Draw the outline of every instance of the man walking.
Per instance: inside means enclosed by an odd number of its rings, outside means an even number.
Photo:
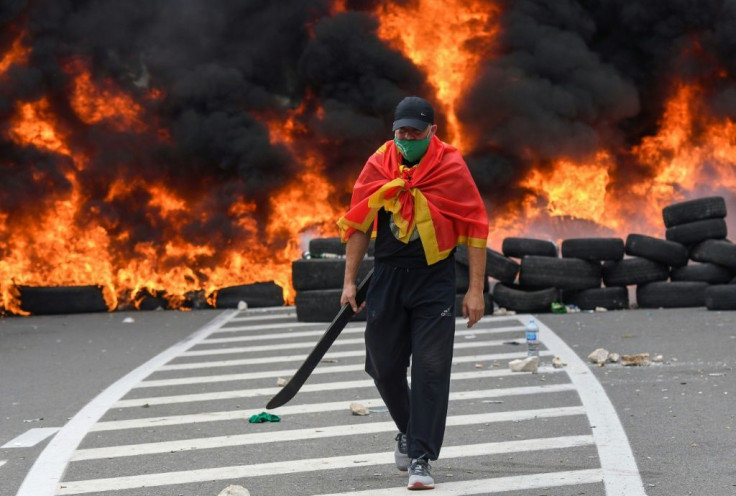
[[[448,405],[455,324],[455,247],[460,244],[468,245],[470,286],[463,300],[462,314],[470,328],[483,316],[485,306],[483,297],[488,221],[483,201],[459,151],[437,138],[433,106],[422,98],[411,96],[400,101],[395,110],[393,127],[394,139],[385,143],[368,159],[355,184],[350,209],[338,222],[342,239],[346,244],[346,268],[341,304],[350,303],[356,312],[366,306],[366,367],[399,430],[394,451],[397,469],[409,472],[408,489],[434,489],[429,462],[438,458],[444,435]],[[358,308],[355,300],[358,269],[371,237],[375,237],[375,268],[364,305]],[[411,389],[406,374],[411,358]]]

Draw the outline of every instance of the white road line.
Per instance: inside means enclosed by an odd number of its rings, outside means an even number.
[[[132,385],[141,381],[154,370],[203,339],[215,329],[222,325],[235,315],[235,311],[225,311],[205,326],[177,344],[162,352],[117,381],[98,395],[78,412],[52,439],[36,460],[26,476],[15,496],[54,496],[65,468],[73,453],[90,429],[112,405],[129,391]]]
[[[643,485],[628,439],[614,407],[606,394],[604,389],[586,363],[560,338],[552,330],[537,319],[540,330],[540,341],[567,364],[567,373],[578,391],[582,402],[586,409],[593,432],[601,463],[607,495],[645,496]],[[518,319],[523,322],[532,316],[524,315]]]
[[[242,347],[221,348],[190,351],[180,354],[179,357],[218,355],[270,351],[276,351],[292,349],[307,348],[313,348],[317,342],[311,341],[307,342],[292,343],[276,345],[266,345]],[[332,346],[340,346],[360,344],[364,344],[364,339],[362,338],[348,339],[338,338]]]
[[[309,331],[304,331],[277,333],[264,333],[252,335],[222,338],[209,338],[199,343],[203,345],[240,342],[288,339],[307,337],[318,337],[323,335],[325,330]],[[523,326],[512,326],[499,328],[456,331],[455,336],[464,337],[479,335],[496,334],[514,332],[519,332],[520,337],[524,328]],[[365,326],[361,327],[347,328],[341,332],[341,335],[352,334],[363,334],[365,331]],[[253,328],[261,331],[266,330],[265,326],[257,326]]]
[[[315,347],[316,341],[301,342],[284,344],[278,344],[238,347],[233,347],[193,350],[181,354],[181,357],[200,356],[232,354],[241,353],[284,350],[288,349],[311,348]],[[503,330],[485,329],[480,329],[472,331],[457,331],[455,335],[466,339],[484,335],[511,332],[503,328]],[[335,342],[332,346],[338,346],[360,344],[364,343],[364,337],[349,339],[344,338],[345,332]],[[250,336],[246,339],[234,338],[224,338],[227,342],[248,341],[252,340],[257,341],[271,339],[266,335]],[[358,332],[362,334],[365,330],[356,328],[347,333],[348,334]],[[297,333],[286,334],[281,338],[294,338]],[[320,336],[325,333],[321,332],[311,333],[310,336]],[[213,341],[205,341],[199,344],[202,345],[213,344]]]
[[[23,448],[32,447],[59,431],[61,429],[57,427],[53,428],[35,428],[29,430],[0,447],[0,449],[15,448]]]
[[[136,388],[164,387],[207,383],[239,381],[278,377],[289,377],[296,371],[293,369],[278,370],[233,374],[212,375],[144,381],[134,386]],[[501,360],[511,360],[527,356],[526,351],[513,352],[479,355],[454,356],[452,364]],[[362,363],[346,365],[319,367],[313,371],[311,375],[364,371],[365,365]],[[500,342],[485,342],[486,346],[498,346]],[[551,356],[550,352],[542,351],[539,356]]]
[[[181,440],[83,449],[77,450],[71,461],[134,456],[226,447],[327,438],[332,437],[391,432],[396,431],[396,424],[392,421],[387,422],[375,422],[321,427],[320,429],[310,428],[202,438],[196,438]],[[581,405],[543,409],[521,410],[451,416],[447,418],[447,427],[504,422],[518,422],[538,419],[585,415],[585,410]]]
[[[322,323],[309,323],[289,321],[284,321],[284,322],[269,324],[252,324],[237,326],[230,326],[219,329],[215,334],[249,331],[254,330],[286,329],[290,329],[306,327],[311,327],[321,329],[321,331],[317,330],[318,333],[324,333],[326,324]],[[350,329],[365,328],[365,324],[356,326],[354,325],[348,324],[343,332],[345,332]],[[234,318],[231,322],[235,322]]]
[[[6,461],[8,460],[0,460],[0,467],[1,467],[8,462]]]
[[[156,427],[218,421],[239,420],[247,419],[254,414],[260,413],[263,409],[254,410],[240,410],[213,412],[172,416],[151,417],[123,420],[98,422],[89,430],[93,431],[105,431]],[[451,392],[450,401],[496,398],[559,392],[574,391],[574,385],[568,384],[555,384],[540,386],[531,386],[472,391]],[[289,415],[301,415],[311,413],[345,410],[349,408],[349,400],[335,402],[304,404],[280,407],[273,410],[281,417]],[[382,399],[361,399],[360,403],[367,408],[379,408],[385,406]]]
[[[296,355],[285,355],[256,358],[197,362],[177,363],[169,364],[159,368],[156,372],[174,370],[180,370],[223,367],[246,365],[269,364],[280,362],[302,361],[307,357],[307,353]],[[456,341],[454,345],[455,349],[477,348],[483,346],[484,341],[474,341],[468,338],[478,336],[475,332],[466,336],[466,339]],[[323,361],[341,358],[358,357],[366,355],[362,348],[361,350],[328,353],[324,356]],[[480,331],[479,335],[494,334],[494,331]],[[464,331],[456,333],[462,335]]]
[[[293,311],[288,312],[269,314],[256,315],[258,314],[235,317],[229,321],[231,322],[239,322],[255,320],[270,320],[290,318],[294,318],[296,314],[295,310],[291,310]]]
[[[81,481],[65,481],[57,491],[57,496],[116,490],[157,487],[206,481],[226,480],[250,477],[278,475],[387,464],[394,464],[393,453],[381,452],[360,454],[327,458],[317,458],[300,460],[296,464],[294,460],[280,462],[256,464],[162,473],[158,473]],[[443,459],[476,456],[481,456],[553,449],[564,449],[591,445],[594,437],[587,435],[549,438],[542,438],[502,442],[443,447]]]
[[[143,405],[153,406],[158,405],[182,403],[201,401],[215,401],[263,396],[274,396],[281,388],[276,387],[269,388],[259,388],[240,390],[223,391],[208,393],[201,393],[167,396],[151,397],[123,400],[118,401],[111,406],[114,408],[139,407]],[[347,389],[375,387],[373,380],[358,380],[351,381],[309,384],[304,385],[299,391],[303,392],[318,392],[342,390]],[[498,369],[467,372],[453,373],[451,378],[453,381],[494,377],[502,377],[519,374],[506,369]],[[539,373],[553,374],[563,370],[545,367],[540,367]]]
[[[603,472],[599,469],[589,469],[585,470],[543,473],[524,475],[451,482],[444,482],[432,491],[432,496],[462,496],[485,495],[506,492],[549,488],[554,487],[599,483],[603,481]],[[340,493],[324,494],[319,496],[407,496],[407,491],[404,487],[398,488],[376,489]]]

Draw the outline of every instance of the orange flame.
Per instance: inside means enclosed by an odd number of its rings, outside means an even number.
[[[0,77],[7,71],[10,66],[16,64],[24,64],[27,60],[28,56],[30,53],[30,48],[25,47],[22,43],[22,36],[18,36],[14,41],[10,49],[0,60]]]
[[[470,144],[464,142],[464,134],[455,110],[459,99],[475,77],[479,63],[488,57],[500,28],[495,23],[501,11],[497,5],[482,1],[461,0],[438,2],[430,0],[420,0],[400,5],[390,2],[382,3],[377,12],[380,23],[378,35],[395,49],[402,52],[427,73],[429,82],[436,88],[436,97],[443,107],[448,126],[447,132],[452,143],[461,150],[467,150]]]

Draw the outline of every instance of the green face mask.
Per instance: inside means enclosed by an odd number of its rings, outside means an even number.
[[[419,160],[426,153],[430,139],[429,135],[425,138],[420,140],[401,140],[394,138],[395,145],[406,159],[408,161],[413,163]]]

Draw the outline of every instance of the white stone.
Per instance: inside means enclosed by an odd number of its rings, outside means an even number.
[[[513,360],[509,363],[509,367],[511,371],[516,372],[529,372],[536,373],[538,368],[539,358],[534,356],[523,359],[519,359]]]
[[[370,414],[369,410],[363,405],[359,403],[355,402],[350,404],[350,408],[352,412],[353,415],[363,416],[368,415]]]
[[[250,496],[250,492],[242,486],[236,485],[230,485],[220,492],[218,496]]]
[[[609,355],[608,351],[602,348],[598,348],[589,354],[588,359],[590,362],[599,365],[605,364],[607,360]]]

